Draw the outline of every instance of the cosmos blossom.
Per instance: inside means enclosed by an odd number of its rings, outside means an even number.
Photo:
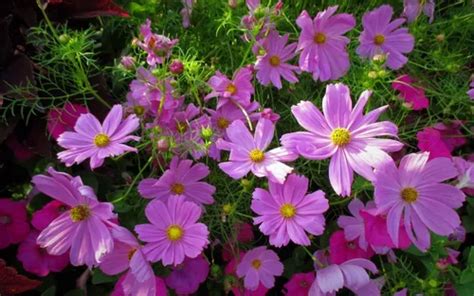
[[[468,194],[473,195],[474,185],[474,162],[470,161],[471,160],[466,160],[460,157],[454,157],[453,162],[455,166],[458,171],[458,174],[456,187],[462,189]]]
[[[250,290],[256,290],[261,282],[268,290],[274,286],[275,276],[280,276],[283,272],[283,265],[280,261],[278,256],[273,250],[268,250],[265,246],[261,246],[248,251],[243,257],[242,260],[237,267],[236,273],[239,277],[244,278],[244,286]]]
[[[363,115],[364,108],[371,94],[371,91],[363,91],[353,109],[349,89],[346,85],[339,83],[337,84],[329,84],[326,88],[326,93],[323,99],[323,114],[310,101],[303,101],[290,109],[298,122],[306,131],[290,133],[282,136],[281,141],[284,147],[299,154],[305,158],[315,160],[331,158],[329,166],[329,180],[335,192],[342,196],[350,195],[354,171],[368,180],[373,180],[373,168],[382,162],[392,158],[386,153],[400,150],[403,144],[395,140],[378,137],[383,136],[397,137],[397,126],[389,121],[376,122],[379,116],[386,110],[388,106],[383,106]]]
[[[451,153],[457,148],[464,145],[466,143],[466,139],[460,129],[461,125],[461,121],[455,121],[446,124],[444,123],[438,123],[430,127],[427,127],[417,133],[418,147],[421,151],[430,152],[430,159],[441,157],[446,157],[450,158],[452,157]]]
[[[219,139],[216,144],[218,149],[230,151],[229,161],[220,163],[219,166],[226,174],[235,179],[240,179],[250,171],[257,177],[267,177],[270,181],[278,183],[283,183],[287,174],[291,173],[293,169],[282,162],[291,161],[297,158],[297,154],[281,147],[266,151],[273,138],[275,127],[269,119],[261,118],[256,125],[254,135],[251,134],[248,129],[242,121],[235,121],[228,127],[226,131],[229,141]]]
[[[114,245],[110,229],[114,224],[109,220],[117,218],[113,211],[113,205],[110,203],[98,201],[92,188],[83,184],[80,177],[72,177],[68,174],[55,171],[52,167],[48,169],[49,176],[45,175],[38,175],[34,176],[32,182],[39,191],[67,205],[69,209],[65,211],[58,217],[51,222],[39,235],[37,239],[37,243],[41,248],[45,248],[50,255],[60,255],[70,251],[70,263],[75,266],[86,265],[90,267],[98,265],[106,254],[113,250]]]
[[[332,6],[318,13],[314,19],[311,18],[307,11],[303,11],[297,19],[296,23],[302,30],[299,37],[297,51],[300,51],[299,65],[301,70],[312,73],[314,80],[326,81],[331,79],[334,80],[343,76],[348,70],[350,66],[349,57],[346,47],[350,40],[343,35],[355,26],[355,18],[349,14],[334,14],[339,6]]]
[[[186,257],[190,258],[194,258],[200,255],[209,242],[208,239],[209,232],[206,225],[197,222],[201,215],[201,208],[197,205],[179,198],[169,198],[166,204],[160,200],[155,200],[149,203],[145,209],[145,214],[150,224],[142,224],[135,226],[135,230],[140,240],[147,243],[142,249],[148,260],[155,262],[160,261],[165,265],[177,265],[182,263]]]
[[[297,273],[293,274],[289,281],[284,285],[285,290],[283,295],[292,296],[307,296],[310,288],[315,278],[315,272],[308,272],[306,273]]]
[[[123,120],[123,109],[121,105],[114,105],[110,111],[102,124],[98,120],[95,116],[90,113],[82,114],[77,121],[73,132],[67,131],[61,134],[57,140],[59,145],[67,150],[58,153],[58,159],[67,166],[71,166],[75,163],[79,164],[89,157],[91,169],[99,167],[103,164],[105,158],[120,155],[128,151],[136,152],[136,149],[122,144],[131,140],[138,141],[139,137],[130,135],[139,127],[139,119],[134,115],[130,115]]]
[[[425,251],[430,245],[430,230],[439,235],[447,236],[455,231],[460,224],[460,219],[455,209],[461,207],[465,197],[464,193],[454,186],[442,183],[443,181],[457,177],[458,173],[452,161],[448,158],[441,157],[429,160],[429,153],[409,154],[403,157],[398,168],[393,161],[385,162],[375,170],[374,191],[375,202],[379,213],[387,214],[387,226],[388,232],[394,243],[398,244],[400,237],[400,221],[403,221],[408,237],[419,249]]]
[[[256,61],[255,68],[257,71],[256,76],[259,82],[265,86],[272,84],[279,89],[282,89],[281,77],[291,83],[296,83],[298,80],[293,71],[299,72],[299,67],[286,63],[296,55],[295,50],[297,45],[294,43],[287,45],[289,35],[280,36],[277,31],[271,31],[269,35],[260,43],[264,51],[264,55],[258,56]]]
[[[209,273],[209,264],[203,254],[195,258],[186,258],[183,263],[173,268],[170,274],[165,278],[165,282],[167,286],[173,289],[180,295],[187,295],[195,293],[199,288],[200,284],[205,281]]]
[[[474,79],[472,80],[471,81],[469,87],[470,85],[470,88],[467,93],[471,100],[474,100]]]
[[[68,102],[61,108],[55,108],[51,109],[48,113],[48,119],[47,128],[52,137],[56,140],[64,131],[72,131],[78,118],[81,114],[88,113],[87,107],[81,105]]]
[[[192,160],[181,160],[175,156],[171,161],[169,169],[165,171],[159,179],[148,178],[141,181],[137,189],[144,198],[156,198],[161,200],[166,203],[167,199],[172,198],[180,198],[200,204],[211,204],[215,201],[212,196],[215,191],[215,187],[205,182],[200,181],[209,175],[209,169],[206,165],[199,163],[193,164]]]
[[[32,216],[31,223],[33,227],[40,231],[46,228],[51,222],[57,218],[64,212],[68,210],[68,206],[57,200],[53,200],[45,205],[42,209],[35,211]]]
[[[392,84],[392,88],[399,91],[399,95],[412,109],[416,111],[429,108],[429,99],[425,96],[425,92],[423,88],[414,85],[414,80],[410,76],[405,74],[398,77],[396,79]]]
[[[171,39],[165,36],[153,33],[151,29],[151,22],[148,18],[145,23],[140,27],[140,32],[142,40],[137,43],[147,54],[147,62],[150,66],[154,67],[158,64],[162,64],[169,57],[174,46],[178,43],[178,39]]]
[[[251,97],[254,92],[254,89],[251,81],[252,79],[252,71],[247,66],[239,69],[235,72],[232,80],[228,79],[225,75],[218,71],[217,71],[215,75],[210,78],[208,83],[212,90],[204,99],[206,101],[214,97],[218,97],[217,106],[218,109],[225,104],[235,102],[239,104],[243,107],[246,107],[251,104]]]
[[[352,259],[361,258],[369,259],[375,254],[371,248],[367,248],[367,251],[360,248],[356,242],[346,240],[343,230],[339,230],[332,233],[330,239],[329,243],[330,255],[330,262],[334,264],[340,264],[344,262]]]
[[[429,18],[429,23],[432,23],[434,16],[435,4],[434,0],[404,0],[403,5],[404,3],[404,9],[402,15],[406,18],[408,23],[415,21],[422,12]]]
[[[156,295],[156,285],[154,273],[150,264],[146,259],[143,253],[140,245],[132,233],[125,228],[118,226],[113,228],[112,233],[114,240],[114,247],[113,251],[105,255],[99,267],[106,275],[115,275],[127,271],[123,279],[120,283],[124,295]]]
[[[383,54],[387,55],[386,64],[389,68],[396,70],[401,68],[409,60],[404,54],[410,53],[413,50],[415,41],[413,36],[409,33],[407,28],[398,28],[405,22],[405,18],[399,18],[392,21],[393,9],[390,5],[383,5],[375,9],[364,14],[362,20],[364,30],[359,37],[360,44],[356,50],[361,57],[372,58],[378,54]]]
[[[323,213],[330,207],[324,193],[320,190],[313,193],[307,194],[309,183],[307,177],[290,174],[283,185],[269,181],[269,191],[257,187],[254,192],[251,206],[252,210],[260,215],[253,219],[255,224],[261,224],[259,227],[263,234],[270,236],[270,244],[279,247],[287,245],[290,240],[297,244],[304,245],[311,245],[306,231],[313,235],[320,235],[324,232],[325,222]]]
[[[19,243],[25,239],[28,235],[30,229],[27,218],[26,204],[23,202],[14,201],[10,199],[6,198],[1,198],[0,201],[0,249],[4,249],[10,245]]]

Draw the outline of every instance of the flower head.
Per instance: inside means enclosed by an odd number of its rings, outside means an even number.
[[[106,254],[112,251],[114,245],[111,233],[109,228],[114,225],[109,221],[117,217],[112,211],[114,206],[110,203],[104,202],[99,202],[91,187],[84,185],[79,177],[72,177],[68,174],[55,171],[52,167],[48,169],[49,176],[45,175],[38,175],[34,176],[32,182],[39,191],[65,204],[69,209],[64,212],[57,218],[52,221],[38,236],[37,242],[41,248],[45,248],[50,255],[60,255],[65,253],[70,249],[70,260],[72,265],[77,266],[85,264],[90,267],[98,265]]]
[[[306,232],[308,232],[313,235],[321,235],[324,230],[325,222],[323,214],[329,207],[328,201],[324,196],[324,192],[319,190],[313,193],[307,194],[308,186],[308,181],[307,177],[290,174],[283,185],[269,181],[269,192],[260,188],[255,189],[251,206],[252,210],[260,215],[253,219],[255,224],[261,224],[259,228],[266,235],[270,235],[270,244],[280,247],[288,244],[290,240],[297,244],[304,245],[309,245],[310,241]]]
[[[282,88],[281,77],[291,83],[299,82],[293,71],[299,72],[299,68],[286,62],[290,60],[295,56],[296,43],[286,45],[288,41],[288,34],[280,36],[277,31],[271,31],[267,38],[262,41],[261,45],[265,52],[265,54],[257,57],[257,61],[254,68],[257,70],[256,76],[259,82],[263,85],[268,85],[271,83],[280,90]]]
[[[467,93],[471,100],[474,100],[474,79],[472,80],[471,81],[469,87],[470,85],[470,88]]]
[[[392,84],[392,88],[400,92],[399,96],[404,99],[406,103],[410,105],[413,110],[420,110],[428,108],[429,104],[429,100],[425,95],[424,89],[413,85],[413,80],[410,76],[405,74],[406,75],[399,76]]]
[[[47,204],[41,209],[33,213],[31,223],[33,227],[40,231],[44,229],[54,220],[67,210],[70,208],[61,202],[56,200],[53,200]]]
[[[427,127],[417,133],[418,147],[421,151],[430,152],[430,159],[441,157],[447,157],[451,158],[451,154],[456,148],[465,144],[467,142],[460,129],[460,123],[454,120],[451,124],[438,123],[431,127]]]
[[[400,150],[403,144],[395,140],[377,138],[381,136],[397,137],[397,126],[390,121],[376,122],[380,115],[388,106],[381,107],[372,111],[365,115],[362,113],[371,93],[364,90],[353,109],[348,86],[340,84],[328,84],[323,101],[323,115],[310,101],[303,101],[292,107],[292,112],[301,126],[307,130],[283,135],[281,140],[284,147],[296,152],[308,159],[318,160],[330,158],[329,173],[330,182],[336,193],[346,197],[350,194],[354,171],[368,180],[373,178],[373,168],[382,162],[392,158],[386,153]]]
[[[141,195],[146,198],[156,198],[164,201],[165,202],[170,198],[180,198],[200,204],[212,204],[214,200],[212,196],[215,191],[215,187],[205,182],[199,181],[209,175],[209,168],[205,165],[201,163],[193,164],[192,160],[181,160],[177,157],[174,157],[171,162],[170,167],[159,179],[154,179],[150,178],[142,180],[139,185],[138,189]]]
[[[32,230],[24,241],[19,245],[18,250],[17,259],[22,263],[24,270],[42,277],[47,276],[51,272],[61,272],[69,263],[69,255],[66,253],[57,256],[48,254],[45,250],[38,245],[36,241],[39,234],[38,230]]]
[[[429,23],[433,22],[434,16],[435,4],[434,0],[404,0],[404,9],[402,15],[407,18],[408,23],[415,21],[422,12],[429,18]]]
[[[207,100],[214,97],[218,97],[217,109],[225,104],[230,103],[232,100],[244,107],[246,107],[251,104],[251,97],[254,92],[254,89],[251,81],[252,79],[252,72],[249,68],[245,67],[239,69],[236,71],[232,80],[228,79],[225,75],[217,71],[215,75],[211,77],[208,83],[212,89],[212,92],[207,95],[204,99]]]
[[[339,230],[332,233],[329,244],[330,252],[330,262],[334,264],[340,264],[351,259],[359,258],[363,258],[368,259],[374,255],[372,248],[367,248],[367,250],[364,250],[358,246],[357,242],[348,240],[347,241],[343,230]]]
[[[68,102],[61,108],[55,108],[51,109],[48,113],[48,120],[47,127],[49,132],[54,139],[57,139],[63,132],[68,131],[72,131],[75,125],[78,118],[81,114],[88,113],[87,107],[81,105]]]
[[[177,43],[179,39],[171,39],[165,36],[153,33],[151,29],[151,22],[148,18],[145,23],[140,27],[140,32],[142,39],[138,44],[147,54],[147,62],[150,66],[154,66],[157,64],[162,64],[171,54],[172,49]]]
[[[240,277],[244,277],[244,286],[250,290],[256,290],[261,282],[268,290],[274,286],[274,277],[282,275],[283,271],[283,265],[280,261],[278,256],[273,250],[268,250],[265,246],[261,246],[248,251],[243,257],[241,262],[237,266],[236,274]]]
[[[145,214],[148,220],[152,224],[143,224],[135,226],[135,230],[141,240],[147,243],[142,249],[148,260],[153,262],[162,261],[163,265],[177,265],[182,263],[186,257],[194,258],[200,255],[203,249],[209,243],[208,238],[209,232],[206,225],[197,222],[201,214],[201,208],[192,202],[185,201],[180,198],[169,198],[166,204],[159,200],[155,200],[149,203],[145,210]]]
[[[272,140],[275,128],[271,121],[261,117],[256,126],[254,135],[251,134],[248,129],[242,121],[235,121],[228,127],[226,131],[229,141],[219,139],[216,144],[218,149],[230,151],[229,161],[220,163],[219,166],[222,170],[234,179],[240,179],[250,171],[258,177],[267,177],[270,181],[282,184],[287,176],[293,169],[281,162],[294,160],[298,155],[282,147],[275,148],[269,151],[266,151]]]
[[[319,13],[312,20],[307,11],[303,11],[297,19],[296,23],[302,30],[298,42],[297,50],[301,51],[299,61],[299,65],[301,70],[312,73],[314,80],[326,81],[331,79],[334,80],[343,76],[348,70],[350,66],[348,53],[346,47],[350,40],[343,35],[355,26],[355,18],[349,14],[334,14],[339,6],[332,6]]]
[[[453,162],[455,166],[458,171],[458,183],[455,187],[462,189],[469,194],[472,195],[474,188],[474,162],[466,160],[460,157],[454,157]]]
[[[292,296],[308,296],[309,290],[315,279],[315,272],[309,272],[307,273],[297,273],[293,274],[289,281],[284,285],[285,291],[285,295]]]
[[[390,5],[383,5],[375,9],[364,14],[362,20],[364,29],[359,38],[360,44],[356,51],[361,57],[372,58],[378,54],[383,54],[387,55],[386,64],[389,68],[396,70],[402,67],[409,59],[404,55],[412,51],[414,47],[414,37],[409,33],[407,28],[398,28],[406,21],[402,17],[391,21],[393,10]]]
[[[16,201],[6,198],[1,198],[0,201],[0,249],[4,249],[10,245],[19,243],[25,239],[28,235],[30,229],[27,218],[26,205],[25,203]]]
[[[136,152],[136,149],[122,144],[131,140],[139,141],[139,137],[130,135],[139,127],[139,119],[134,115],[130,115],[123,120],[123,110],[121,105],[114,105],[102,124],[98,121],[96,117],[90,113],[82,114],[77,121],[73,132],[63,132],[58,139],[58,144],[67,150],[58,153],[58,158],[68,166],[72,166],[75,163],[79,164],[89,157],[91,169],[99,167],[103,164],[105,158],[122,154],[128,151]]]
[[[195,293],[198,289],[201,283],[205,281],[208,275],[209,271],[209,263],[203,255],[201,255],[195,258],[186,258],[183,263],[179,265],[174,267],[169,275],[165,278],[165,282],[167,286],[175,290],[179,294],[191,294]]]
[[[386,162],[375,170],[374,187],[375,202],[379,213],[387,214],[387,229],[392,240],[396,245],[400,240],[400,222],[403,222],[409,238],[419,249],[426,250],[430,245],[430,230],[440,235],[450,235],[460,224],[460,218],[454,209],[459,208],[465,199],[463,192],[454,186],[442,183],[443,181],[456,177],[458,173],[451,160],[447,158],[437,158],[429,160],[429,153],[420,153],[416,154],[409,154],[403,157],[398,168],[393,161]]]
[[[127,279],[128,273],[124,273],[119,279],[116,283],[112,292],[109,296],[123,296],[138,295],[142,294],[135,294],[142,292],[148,293],[143,295],[157,296],[168,295],[168,291],[165,283],[163,279],[157,276],[154,276],[154,285],[155,283],[154,293],[149,290],[143,290],[143,286],[139,286],[135,287],[134,286],[135,290],[127,290],[127,293],[124,289],[124,283]]]

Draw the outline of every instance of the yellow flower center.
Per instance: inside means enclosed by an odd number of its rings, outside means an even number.
[[[137,105],[133,107],[135,108],[133,109],[135,114],[138,116],[140,116],[144,114],[145,108],[143,106]]]
[[[90,210],[88,206],[86,205],[79,205],[71,209],[70,214],[71,220],[74,222],[78,222],[82,221],[86,219],[90,216]]]
[[[253,268],[257,269],[258,270],[261,266],[262,262],[261,264],[261,260],[257,259],[256,259],[254,260],[253,260],[251,264]]]
[[[175,194],[175,195],[179,195],[183,193],[184,193],[185,189],[184,185],[179,183],[175,183],[171,185],[171,192]]]
[[[326,39],[326,36],[322,33],[317,33],[314,37],[314,42],[318,44],[322,44],[325,43]]]
[[[374,38],[374,43],[377,45],[382,45],[384,43],[385,39],[385,37],[383,35],[379,34],[377,34]]]
[[[182,228],[178,225],[172,225],[167,228],[167,236],[170,241],[176,241],[181,239],[183,235],[184,232]]]
[[[272,66],[276,67],[280,65],[280,58],[277,56],[272,56],[271,58],[270,56],[269,62]]]
[[[236,86],[232,83],[231,83],[227,86],[226,91],[228,92],[232,95],[234,95],[237,91],[237,90]]]
[[[227,203],[223,205],[222,209],[224,213],[224,214],[228,215],[232,212],[233,208],[232,204],[228,203]]]
[[[176,128],[178,132],[182,134],[186,132],[188,128],[188,126],[186,122],[177,122],[176,124]]]
[[[103,133],[100,133],[96,135],[94,139],[94,143],[96,146],[101,148],[104,147],[108,146],[110,142],[110,140],[109,136]]]
[[[223,117],[219,117],[217,121],[217,126],[221,129],[226,129],[229,125],[229,121],[227,119]]]
[[[131,249],[128,253],[128,260],[130,261],[137,250],[138,249],[135,248]]]
[[[401,192],[401,197],[404,201],[408,203],[412,203],[416,201],[418,197],[418,193],[416,189],[412,187],[405,187]]]
[[[330,136],[331,140],[335,146],[344,146],[348,144],[350,142],[351,138],[350,131],[345,128],[335,128],[332,132]]]
[[[280,207],[280,213],[282,216],[283,217],[287,219],[293,218],[296,214],[296,209],[292,204],[286,203]]]
[[[258,149],[254,149],[250,151],[249,156],[253,163],[259,163],[263,161],[265,156],[264,157],[264,152]]]

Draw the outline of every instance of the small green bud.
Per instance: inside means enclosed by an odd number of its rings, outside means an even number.
[[[212,137],[214,133],[211,127],[202,127],[201,130],[201,134],[202,138],[208,140]]]
[[[375,71],[369,71],[367,75],[368,77],[372,79],[376,79],[378,77],[378,73]]]
[[[70,38],[68,34],[61,34],[59,37],[59,42],[62,44],[67,44],[65,43],[69,42]]]

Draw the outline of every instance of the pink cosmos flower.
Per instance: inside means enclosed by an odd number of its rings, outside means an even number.
[[[108,275],[115,275],[127,271],[121,285],[124,295],[156,295],[156,287],[155,276],[151,266],[147,261],[140,245],[134,236],[125,228],[118,226],[113,228],[112,233],[114,240],[114,250],[104,256],[102,261],[99,266],[102,271]]]
[[[57,140],[59,145],[67,150],[58,153],[58,159],[67,166],[71,166],[75,163],[79,164],[89,157],[91,169],[99,167],[103,164],[105,158],[120,155],[128,151],[137,152],[137,149],[122,144],[131,140],[137,141],[141,138],[131,135],[139,126],[139,119],[134,115],[130,115],[123,120],[123,110],[121,105],[114,105],[102,124],[98,121],[96,117],[90,113],[82,114],[77,121],[73,132],[63,132]]]
[[[253,136],[242,121],[235,121],[228,127],[226,131],[229,141],[219,139],[216,144],[218,149],[223,150],[230,151],[229,161],[220,163],[219,166],[224,172],[234,179],[240,179],[250,171],[257,177],[266,177],[273,182],[283,184],[287,174],[291,173],[293,169],[281,161],[291,161],[297,158],[296,154],[282,147],[275,148],[269,151],[266,150],[273,138],[275,127],[268,119],[261,118],[256,125],[255,132]]]
[[[136,61],[134,57],[129,55],[126,55],[121,57],[120,64],[127,70],[131,70],[134,68]]]
[[[192,160],[181,160],[177,157],[174,157],[170,164],[170,168],[164,172],[162,176],[158,179],[149,178],[141,181],[138,187],[138,190],[143,197],[151,199],[152,198],[156,198],[161,200],[166,203],[169,198],[177,198],[181,197],[186,200],[194,202],[198,204],[211,204],[215,201],[212,196],[215,191],[215,187],[205,182],[199,181],[209,175],[209,168],[205,165],[201,163],[193,164]]]
[[[109,220],[116,218],[116,216],[113,212],[113,205],[110,203],[98,201],[91,187],[84,185],[80,177],[72,177],[68,174],[55,171],[53,168],[49,168],[48,172],[50,176],[44,175],[38,175],[34,176],[32,182],[39,191],[67,205],[70,209],[64,212],[57,218],[50,223],[39,235],[37,239],[37,243],[41,248],[45,248],[50,255],[60,255],[65,253],[70,250],[70,261],[72,265],[77,266],[86,264],[89,268],[98,265],[106,254],[112,251],[114,245],[111,233],[109,227],[114,226]]]
[[[458,176],[457,178],[458,182],[456,186],[457,188],[464,189],[468,194],[473,195],[472,193],[474,189],[474,162],[468,161],[460,157],[454,157],[453,162],[458,172]]]
[[[330,265],[317,271],[316,279],[313,283],[308,294],[310,296],[331,295],[335,295],[335,292],[345,287],[354,292],[364,288],[372,283],[366,270],[368,270],[374,273],[378,272],[376,266],[370,261],[366,259],[352,259],[339,265],[335,264]],[[364,295],[362,292],[362,294],[356,293],[358,295]],[[372,295],[378,295],[376,294],[369,294]]]
[[[66,131],[72,131],[78,118],[81,114],[88,113],[87,107],[81,105],[68,102],[61,108],[54,108],[49,110],[48,115],[48,120],[47,127],[48,131],[54,139],[58,139],[61,134]]]
[[[261,112],[255,113],[250,117],[253,119],[252,117],[255,117],[257,122],[259,118],[264,118],[271,121],[275,125],[280,118],[280,116],[279,114],[274,112],[271,108],[264,108]]]
[[[429,23],[432,23],[434,16],[435,4],[434,0],[404,0],[404,8],[402,16],[406,17],[408,23],[415,21],[422,12],[429,18]]]
[[[406,75],[399,76],[392,84],[392,88],[400,92],[399,96],[407,102],[413,110],[420,110],[428,108],[429,104],[429,100],[425,95],[424,89],[413,85],[414,81],[410,76],[405,74]]]
[[[210,78],[208,83],[212,89],[212,92],[207,95],[204,99],[206,101],[214,97],[218,97],[217,107],[218,109],[225,104],[235,102],[245,107],[251,104],[251,97],[254,92],[254,89],[252,83],[252,72],[249,68],[245,67],[239,69],[236,71],[232,80],[228,79],[225,75],[217,71],[215,75]]]
[[[330,259],[331,263],[336,264],[340,264],[351,259],[359,258],[363,258],[368,259],[374,255],[373,249],[369,248],[364,250],[358,246],[358,244],[353,241],[346,240],[343,229],[333,232],[330,238],[329,246],[330,250]]]
[[[348,208],[352,216],[340,215],[337,220],[337,223],[339,227],[343,228],[346,241],[354,241],[357,239],[359,247],[365,251],[368,249],[369,245],[366,239],[364,221],[360,214],[362,210],[375,207],[374,203],[369,201],[365,207],[363,202],[356,198],[349,203]]]
[[[281,77],[291,83],[299,82],[293,71],[299,72],[299,68],[286,62],[297,56],[295,52],[296,47],[296,43],[294,43],[287,45],[289,35],[280,36],[277,31],[271,31],[267,38],[265,38],[261,45],[265,52],[265,54],[257,57],[255,68],[257,70],[256,77],[261,84],[265,86],[272,84],[279,89],[282,89]]]
[[[59,201],[53,200],[47,204],[41,209],[33,213],[31,223],[33,227],[40,231],[44,229],[54,220],[67,210],[69,209],[68,206]]]
[[[359,38],[360,44],[356,50],[361,57],[372,58],[378,54],[383,54],[387,55],[386,65],[390,68],[396,70],[401,68],[409,59],[402,54],[407,54],[413,50],[415,41],[413,36],[409,33],[407,28],[398,28],[406,21],[402,17],[391,21],[393,10],[390,5],[383,5],[375,9],[364,14],[362,20],[364,29]]]
[[[147,63],[153,67],[157,64],[162,64],[171,54],[172,49],[177,43],[179,39],[170,39],[167,37],[162,35],[154,34],[151,29],[151,22],[148,18],[145,23],[140,28],[140,32],[142,40],[137,43],[147,54]]]
[[[244,252],[240,251],[238,256],[232,258],[226,266],[224,270],[225,273],[230,280],[230,287],[235,296],[266,296],[268,289],[260,282],[256,290],[251,290],[247,289],[244,287],[242,287],[240,282],[236,278],[236,267],[241,261],[245,254]]]
[[[308,296],[309,290],[315,279],[315,272],[309,272],[307,273],[297,273],[293,274],[289,281],[284,285],[285,290],[283,295],[294,296]]]
[[[242,260],[237,267],[236,273],[240,278],[244,277],[244,286],[250,290],[256,290],[261,282],[265,287],[269,289],[273,287],[275,281],[274,277],[282,275],[283,271],[283,265],[280,261],[278,256],[273,250],[268,250],[264,245],[253,249],[249,251],[243,256]]]
[[[306,131],[287,134],[282,136],[281,141],[284,147],[298,153],[307,159],[318,160],[331,158],[329,169],[329,177],[331,185],[336,193],[343,196],[349,196],[351,191],[351,185],[353,181],[353,171],[369,180],[373,179],[373,168],[382,162],[392,158],[386,153],[400,150],[403,144],[395,140],[376,138],[382,136],[397,137],[397,126],[390,121],[376,122],[381,113],[385,111],[388,106],[383,106],[363,115],[364,108],[371,94],[371,91],[364,91],[360,96],[356,105],[352,108],[349,88],[343,84],[329,84],[326,88],[326,93],[323,99],[323,115],[310,101],[303,101],[292,107],[292,112],[298,122]]]
[[[346,47],[350,40],[343,35],[355,26],[355,19],[352,15],[343,13],[341,14],[334,14],[339,6],[332,6],[321,12],[319,12],[313,20],[305,9],[297,19],[296,23],[302,30],[298,43],[297,51],[301,51],[299,62],[300,69],[304,71],[312,73],[314,80],[320,79],[321,81],[334,80],[344,76],[350,67],[349,58]]]
[[[1,198],[0,201],[0,249],[4,249],[10,245],[19,243],[25,239],[28,235],[30,229],[27,218],[26,206],[24,202],[20,202],[14,201],[8,198]]]
[[[254,192],[251,206],[252,210],[259,215],[254,220],[254,224],[262,224],[258,227],[265,235],[269,235],[270,240],[270,244],[279,247],[287,245],[290,240],[299,245],[311,245],[306,231],[313,235],[320,235],[324,232],[325,222],[323,214],[330,207],[323,191],[319,190],[313,193],[307,194],[309,182],[306,177],[290,173],[283,185],[270,181],[268,183],[269,191],[257,187]]]
[[[430,245],[430,230],[440,235],[446,236],[452,233],[460,223],[460,218],[454,209],[459,208],[465,199],[464,193],[454,186],[441,183],[446,180],[457,176],[457,171],[450,159],[446,158],[436,158],[429,161],[429,153],[420,153],[416,154],[409,154],[403,157],[398,168],[393,161],[385,162],[375,170],[374,191],[375,201],[379,213],[387,214],[387,226],[389,234],[395,244],[399,244],[400,236],[400,221],[403,221],[409,238],[420,250],[426,250]]]
[[[168,292],[164,280],[157,276],[155,276],[155,294],[147,294],[150,296],[167,296]],[[123,286],[123,282],[125,281],[127,274],[123,274],[119,279],[116,284],[115,283],[114,289],[110,295],[111,296],[121,296],[138,295],[136,294],[126,294],[124,291]]]
[[[460,130],[461,123],[457,121],[454,121],[448,124],[438,123],[431,127],[428,127],[417,133],[418,147],[421,151],[425,151],[430,152],[430,159],[441,157],[451,157],[451,153],[458,147],[462,146],[466,143],[466,139]]]
[[[56,256],[48,254],[45,250],[38,246],[36,241],[39,234],[39,232],[33,229],[29,234],[27,238],[19,245],[18,249],[17,258],[22,264],[24,269],[29,272],[37,275],[41,277],[47,276],[51,270],[53,272],[58,272],[63,270],[69,263],[69,257],[67,253],[60,255]]]
[[[208,275],[209,271],[209,263],[203,255],[197,257],[192,259],[186,258],[183,263],[173,268],[170,274],[165,278],[165,282],[167,286],[175,290],[177,294],[182,294],[186,295],[195,293],[198,289],[201,283],[205,281]]]
[[[209,232],[206,225],[197,222],[201,214],[201,208],[194,203],[185,201],[180,198],[169,198],[166,204],[159,200],[155,200],[149,203],[145,210],[145,214],[148,220],[152,224],[143,224],[135,226],[135,231],[138,233],[139,239],[147,243],[142,249],[148,260],[153,262],[162,261],[163,265],[176,265],[180,264],[184,261],[185,257],[194,258],[200,255],[209,242],[208,239]]]
[[[474,80],[471,80],[470,84],[470,88],[467,93],[471,100],[474,100]]]

